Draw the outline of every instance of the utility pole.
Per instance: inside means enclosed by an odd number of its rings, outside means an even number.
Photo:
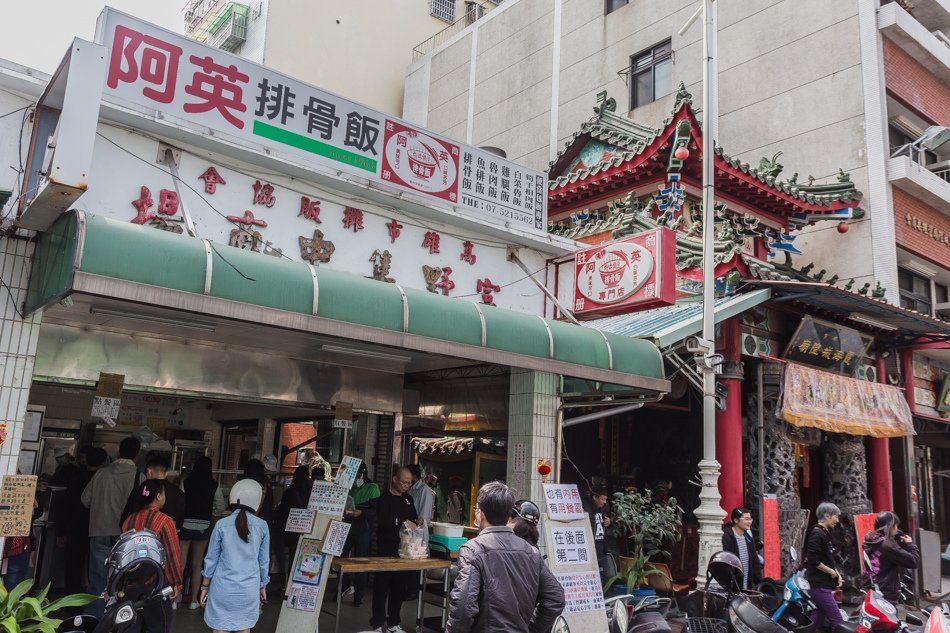
[[[696,356],[696,361],[703,376],[703,458],[698,464],[701,483],[700,504],[694,513],[700,522],[699,535],[700,540],[698,568],[698,579],[701,585],[704,581],[710,556],[721,549],[721,526],[726,514],[721,507],[721,498],[718,488],[720,465],[716,458],[716,371],[721,357],[715,353],[715,263],[714,257],[715,223],[714,151],[717,131],[718,103],[717,23],[716,0],[702,0],[701,12],[704,26],[703,45],[702,165],[703,183],[703,303],[702,336]],[[687,30],[699,15],[698,10],[681,29],[681,34]]]

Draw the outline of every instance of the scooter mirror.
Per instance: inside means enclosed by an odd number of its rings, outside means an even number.
[[[551,629],[551,633],[570,633],[570,627],[565,619],[562,615],[557,617]]]
[[[923,624],[922,619],[911,613],[907,613],[905,617],[905,622],[913,626],[922,626]]]
[[[797,561],[798,559],[798,553],[797,549],[793,546],[789,548],[789,554],[792,561]]]
[[[626,633],[629,622],[628,614],[625,602],[622,600],[618,600],[614,603],[611,621],[611,633]]]

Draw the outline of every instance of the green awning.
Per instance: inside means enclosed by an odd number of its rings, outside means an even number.
[[[651,342],[549,320],[537,316],[452,298],[218,244],[72,210],[57,220],[38,240],[27,299],[27,312],[38,310],[75,292],[250,322],[295,329],[391,347],[546,372],[594,381],[612,383],[648,392],[667,392],[660,352]]]

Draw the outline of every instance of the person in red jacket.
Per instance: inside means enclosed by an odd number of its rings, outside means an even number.
[[[157,535],[165,551],[165,585],[173,587],[173,593],[169,600],[160,600],[152,602],[143,607],[141,614],[144,633],[170,633],[172,617],[172,603],[180,593],[183,584],[181,556],[175,521],[161,511],[165,501],[165,481],[156,479],[148,479],[134,489],[134,499],[127,513],[122,517],[121,524],[123,533],[130,530],[150,530]]]

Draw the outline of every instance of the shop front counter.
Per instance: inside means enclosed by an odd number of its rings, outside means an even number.
[[[338,573],[336,597],[336,610],[334,614],[334,633],[339,633],[339,615],[341,611],[343,586],[342,575],[349,573],[384,572],[412,572],[417,571],[419,575],[419,592],[417,600],[417,610],[416,631],[421,630],[423,619],[424,600],[426,572],[433,569],[445,569],[442,590],[443,588],[441,604],[435,605],[441,608],[441,621],[443,629],[447,615],[450,575],[449,571],[452,561],[444,558],[406,559],[395,557],[364,557],[360,558],[334,558],[330,568]]]

